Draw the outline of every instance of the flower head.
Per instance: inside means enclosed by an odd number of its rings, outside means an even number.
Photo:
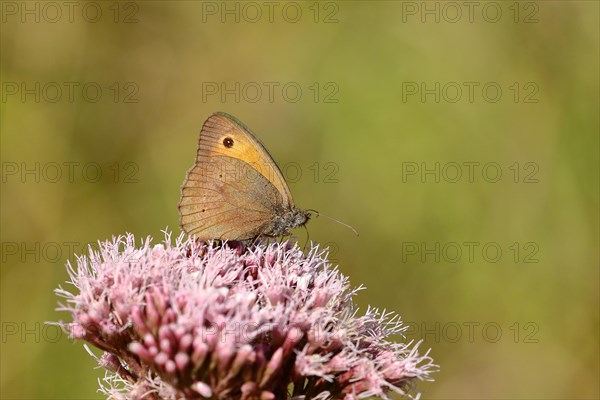
[[[68,301],[60,308],[72,314],[73,322],[64,325],[74,337],[85,340],[105,352],[97,361],[108,371],[100,390],[114,398],[314,399],[358,399],[373,396],[384,398],[391,392],[412,396],[417,395],[412,388],[413,380],[431,380],[430,375],[436,368],[428,354],[419,356],[415,343],[398,344],[388,341],[389,335],[400,334],[406,329],[397,315],[370,308],[361,317],[351,299],[358,289],[351,289],[347,278],[328,262],[326,251],[314,245],[306,254],[293,243],[258,244],[248,247],[237,244],[201,243],[179,236],[173,245],[170,233],[165,233],[165,242],[152,246],[149,237],[136,248],[134,236],[130,234],[100,244],[100,249],[77,259],[77,266],[67,265],[75,291],[55,290]]]

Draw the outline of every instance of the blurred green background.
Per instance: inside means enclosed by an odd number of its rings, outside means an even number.
[[[165,226],[179,233],[177,207],[181,182],[193,161],[199,128],[211,112],[221,110],[235,115],[255,131],[284,170],[298,206],[313,208],[355,226],[361,237],[323,218],[309,222],[310,239],[332,246],[332,257],[355,286],[367,285],[356,299],[361,308],[371,305],[397,311],[409,325],[408,339],[424,339],[441,371],[434,382],[419,385],[426,399],[558,399],[599,397],[598,151],[599,3],[594,1],[559,1],[474,3],[366,1],[330,2],[103,2],[91,3],[2,2],[1,37],[2,266],[1,271],[1,395],[2,399],[96,399],[98,369],[79,343],[73,343],[43,322],[70,318],[57,311],[53,289],[67,279],[64,263],[87,244],[127,232],[160,240]],[[303,244],[307,233],[297,230],[298,240]]]

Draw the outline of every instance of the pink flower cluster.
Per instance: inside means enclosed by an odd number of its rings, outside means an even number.
[[[351,289],[347,278],[327,261],[327,251],[315,246],[305,253],[294,244],[284,243],[256,244],[245,248],[241,244],[197,243],[180,235],[173,243],[168,232],[164,242],[153,246],[149,237],[136,247],[133,235],[122,236],[100,244],[100,250],[78,258],[76,267],[68,264],[73,292],[60,288],[55,291],[67,301],[59,308],[72,314],[73,322],[62,324],[74,337],[85,340],[105,352],[97,361],[108,371],[100,390],[112,398],[135,399],[170,399],[193,398],[231,399],[358,399],[373,396],[385,399],[392,392],[418,398],[413,384],[415,380],[431,380],[430,374],[438,369],[428,354],[418,355],[417,344],[388,342],[389,335],[402,334],[405,328],[397,315],[370,308],[361,316],[351,299],[358,289]]]

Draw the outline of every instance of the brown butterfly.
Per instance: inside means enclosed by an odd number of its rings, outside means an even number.
[[[287,185],[280,170],[265,148],[248,128],[233,116],[218,111],[206,120],[201,130],[195,165],[188,172],[181,189],[181,198],[178,206],[180,215],[180,227],[187,233],[203,241],[211,239],[234,240],[253,239],[262,236],[275,237],[288,235],[293,228],[305,225],[311,216],[310,212],[297,209]]]

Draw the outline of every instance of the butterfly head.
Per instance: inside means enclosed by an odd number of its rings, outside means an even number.
[[[293,226],[296,227],[305,225],[311,217],[311,213],[307,211],[299,210],[298,211],[297,209],[293,211]]]
[[[292,208],[276,216],[271,223],[271,226],[267,235],[270,236],[281,236],[288,235],[294,228],[305,225],[311,217],[311,213],[310,212]]]

